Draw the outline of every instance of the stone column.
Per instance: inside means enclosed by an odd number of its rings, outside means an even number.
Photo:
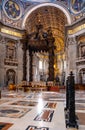
[[[76,68],[76,64],[77,52],[77,45],[76,38],[72,36],[69,36],[67,39],[67,44],[66,49],[67,47],[66,51],[67,55],[66,59],[67,57],[67,70],[66,75],[68,75],[71,70],[72,70],[75,76],[75,83],[77,81],[76,78],[76,70],[77,72]]]
[[[54,54],[53,47],[51,46],[49,46],[49,81],[54,81]],[[49,42],[49,44],[50,44],[50,43]]]
[[[4,77],[6,72],[5,71],[4,60],[6,56],[5,52],[6,54],[6,42],[7,42],[5,38],[6,37],[4,37],[0,35],[0,74],[1,72],[0,79],[0,87],[4,87],[6,85],[5,78]]]
[[[27,48],[28,40],[26,39],[24,40],[23,41],[23,77],[22,81],[27,81]]]
[[[29,81],[33,81],[33,64],[32,66],[33,62],[33,55],[31,50],[29,50]]]

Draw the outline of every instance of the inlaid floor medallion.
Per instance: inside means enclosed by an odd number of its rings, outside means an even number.
[[[34,120],[39,121],[51,122],[54,112],[54,110],[44,110],[39,114],[38,114]]]

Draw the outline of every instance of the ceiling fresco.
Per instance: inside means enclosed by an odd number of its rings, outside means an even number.
[[[0,7],[1,9],[2,1],[2,0],[0,0]]]
[[[69,8],[70,10],[73,14],[77,14],[82,12],[81,11],[85,10],[85,0],[38,0],[40,1],[36,0],[21,0],[27,2],[27,1],[32,2],[40,2],[38,3],[47,2],[57,2],[55,1],[64,2],[66,5],[66,2],[68,6],[68,10]]]
[[[11,19],[16,20],[20,18],[22,14],[23,8],[21,3],[20,2],[19,0],[17,3],[17,0],[7,0],[3,1],[2,5],[4,6],[2,7],[7,17]]]
[[[11,18],[15,18],[15,20],[18,16],[19,18],[20,12],[20,8],[18,4],[17,3],[10,0],[6,2],[4,6],[5,11],[7,15]]]
[[[80,12],[85,10],[85,0],[69,0],[69,3],[70,11],[75,14],[81,13]]]
[[[85,11],[85,0],[19,0],[16,2],[20,2],[20,1],[24,2],[28,3],[26,2],[33,3],[38,3],[51,2],[58,2],[56,1],[60,2],[65,3],[63,4],[67,5],[68,10],[75,15],[76,15],[84,11]],[[1,4],[2,6],[5,1],[9,1],[13,3],[17,1],[15,0],[0,0],[0,6]],[[8,2],[8,3],[9,3],[10,2]]]

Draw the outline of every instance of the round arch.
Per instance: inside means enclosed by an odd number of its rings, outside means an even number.
[[[42,3],[44,4],[40,4],[36,6],[34,6],[34,7],[30,9],[31,10],[27,12],[24,17],[22,23],[22,28],[25,29],[25,24],[26,20],[32,12],[41,7],[50,6],[56,7],[57,8],[61,10],[61,12],[62,10],[65,15],[66,15],[68,24],[71,24],[71,18],[70,14],[67,9],[66,9],[62,6],[60,4],[52,3]]]

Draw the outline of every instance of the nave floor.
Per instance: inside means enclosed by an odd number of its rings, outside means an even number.
[[[0,101],[0,130],[67,130],[65,126],[65,116],[64,112],[65,102],[65,95],[66,95],[64,91],[58,92],[60,93],[54,92],[31,92],[25,93],[22,91],[14,92],[16,91],[10,91],[4,90],[6,91],[2,91],[1,96],[2,94]],[[79,130],[85,130],[85,91],[76,91],[76,112],[79,118]],[[72,128],[68,130],[74,130]]]

